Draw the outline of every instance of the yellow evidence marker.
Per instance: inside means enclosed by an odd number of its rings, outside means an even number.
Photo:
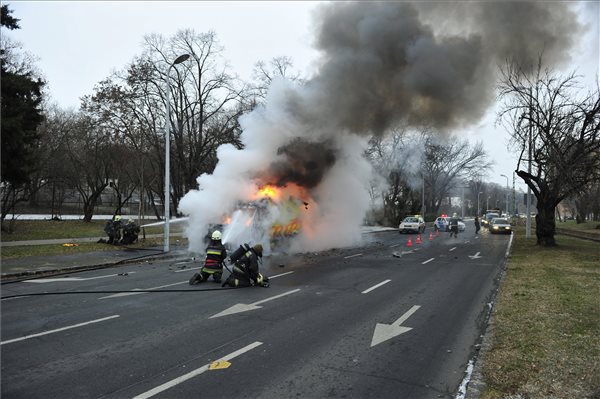
[[[225,360],[217,360],[219,361],[215,361],[209,365],[209,370],[215,370],[229,368],[227,367],[231,366],[231,363]]]

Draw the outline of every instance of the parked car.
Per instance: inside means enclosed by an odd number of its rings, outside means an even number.
[[[493,218],[489,224],[488,228],[490,232],[490,233],[494,234],[495,233],[500,233],[511,234],[512,232],[512,228],[510,223],[507,219],[503,218]]]
[[[399,228],[399,233],[406,233],[410,232],[421,233],[425,231],[426,224],[422,217],[418,215],[410,216],[404,218],[404,220],[400,223]]]

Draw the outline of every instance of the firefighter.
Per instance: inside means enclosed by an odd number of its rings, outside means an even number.
[[[127,223],[123,227],[123,237],[120,242],[125,245],[131,244],[137,241],[140,228],[132,219],[128,219]]]
[[[220,283],[223,271],[223,263],[227,256],[227,251],[221,241],[222,236],[220,231],[216,230],[211,234],[211,240],[206,249],[206,259],[200,273],[195,273],[189,281],[190,286],[191,285],[197,284],[208,280],[212,275],[213,282]]]
[[[269,279],[261,274],[259,272],[259,258],[262,258],[263,252],[263,248],[261,244],[257,244],[250,248],[247,244],[245,244],[239,248],[243,250],[243,254],[239,258],[234,260],[232,273],[222,285],[223,287],[227,285],[231,287],[243,287],[254,286],[269,287]],[[231,255],[233,259],[235,253]]]
[[[116,215],[113,220],[108,220],[104,228],[105,233],[108,235],[109,239],[106,243],[117,245],[121,238],[121,216]]]

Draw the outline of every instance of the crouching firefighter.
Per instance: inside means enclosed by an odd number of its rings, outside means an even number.
[[[208,280],[212,276],[215,283],[220,283],[223,271],[223,264],[227,256],[227,251],[221,241],[221,232],[217,230],[212,233],[211,241],[206,249],[206,259],[200,272],[195,274],[190,278],[189,283],[191,285],[197,284]]]
[[[243,244],[231,255],[230,260],[233,264],[232,269],[232,273],[221,286],[239,287],[258,286],[265,287],[269,287],[269,278],[259,273],[259,258],[262,258],[263,248],[261,244],[257,244],[251,247],[247,244]]]

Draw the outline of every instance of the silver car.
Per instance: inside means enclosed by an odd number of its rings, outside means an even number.
[[[493,218],[489,224],[488,228],[491,234],[498,233],[511,234],[512,232],[512,228],[510,223],[507,219],[501,218]]]
[[[420,216],[417,215],[413,216],[408,216],[400,223],[399,228],[399,233],[406,233],[410,232],[421,233],[425,230],[426,225],[423,218]]]

